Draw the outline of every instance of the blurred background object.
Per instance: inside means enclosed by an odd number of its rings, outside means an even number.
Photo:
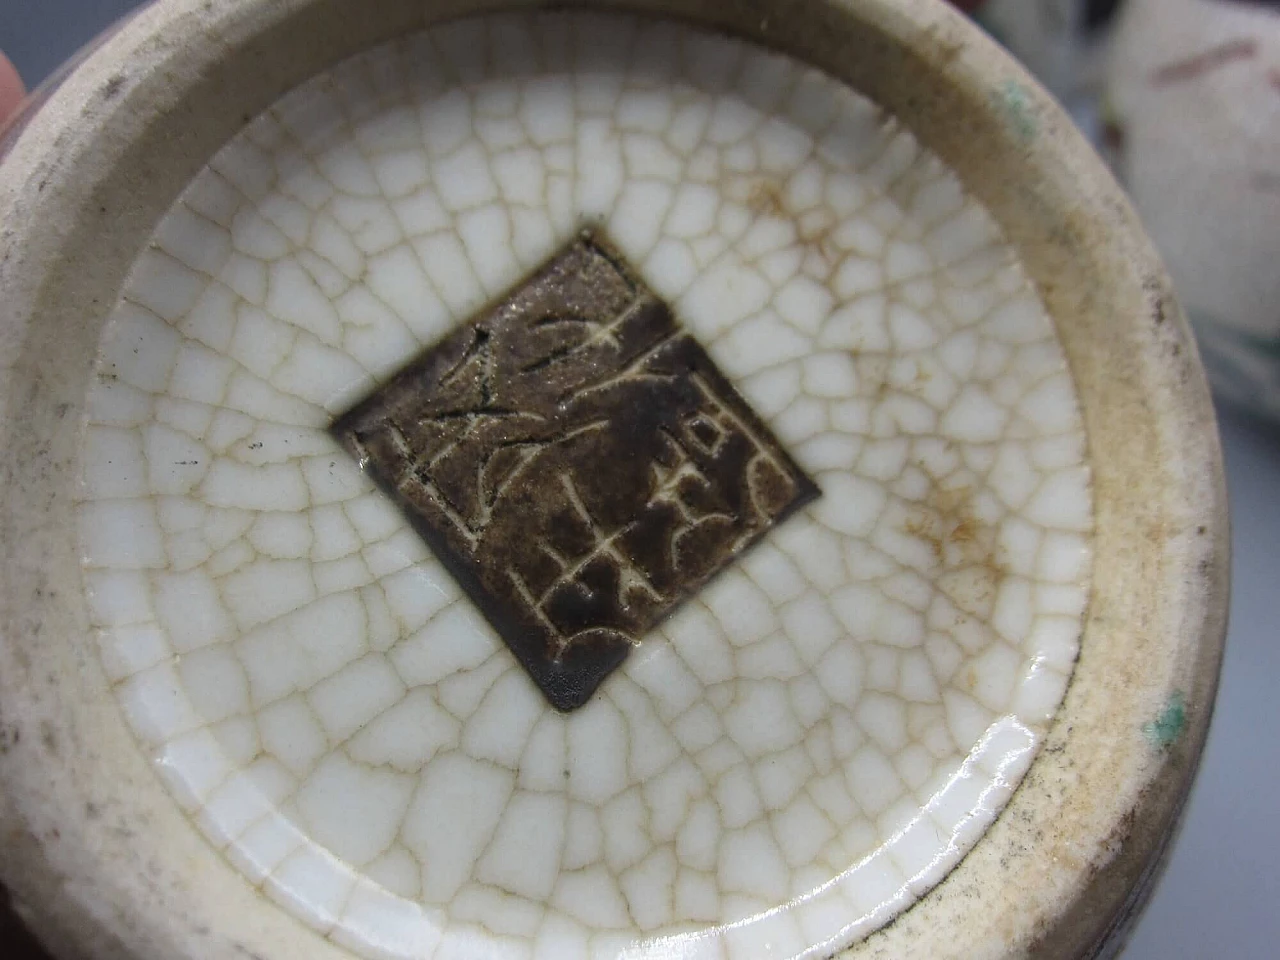
[[[1280,137],[1280,4],[1190,0],[1129,0],[1117,26],[1107,72],[1106,109],[1114,164],[1171,271],[1180,298],[1195,326],[1206,365],[1220,397],[1256,413],[1280,420]]]

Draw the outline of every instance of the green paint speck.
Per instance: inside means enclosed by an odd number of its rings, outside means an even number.
[[[1010,125],[1023,144],[1028,144],[1038,135],[1039,123],[1029,91],[1014,79],[1006,80],[997,95],[997,100],[1004,112]]]
[[[1164,709],[1154,721],[1145,725],[1143,731],[1150,742],[1162,748],[1169,748],[1179,739],[1186,725],[1187,715],[1185,696],[1182,691],[1174,691]]]

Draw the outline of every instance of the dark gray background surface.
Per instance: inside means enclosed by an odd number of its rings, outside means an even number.
[[[1272,960],[1280,956],[1280,699],[1280,428],[1257,423],[1231,411],[1223,411],[1221,419],[1234,521],[1234,581],[1228,649],[1213,728],[1191,803],[1166,873],[1125,952],[1123,960]],[[116,18],[142,5],[138,0],[0,0],[0,45],[32,87]]]

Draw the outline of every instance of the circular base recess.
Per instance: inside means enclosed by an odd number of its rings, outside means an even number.
[[[833,79],[764,48],[665,22],[557,14],[467,19],[378,47],[308,81],[248,124],[199,173],[155,229],[106,325],[86,408],[78,523],[90,617],[116,698],[166,784],[200,830],[254,886],[338,943],[374,957],[793,957],[840,948],[878,928],[938,882],[981,836],[1026,771],[1069,682],[1087,603],[1093,514],[1083,426],[1066,360],[1041,300],[990,215],[895,118]],[[553,710],[530,677],[545,646],[553,673],[623,611],[632,613],[620,664],[578,710]],[[520,292],[585,227],[607,244],[609,268],[570,252],[552,294]],[[770,463],[817,486],[785,516],[766,510]],[[644,341],[634,329],[640,300],[669,308],[668,327]],[[367,414],[346,449],[330,427],[362,399]],[[705,359],[687,370],[663,359],[675,343]],[[617,276],[631,299],[599,306]]]

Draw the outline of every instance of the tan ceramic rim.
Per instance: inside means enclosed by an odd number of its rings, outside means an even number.
[[[1094,957],[1110,953],[1148,886],[1183,804],[1206,735],[1221,654],[1227,595],[1227,522],[1217,434],[1198,358],[1159,261],[1118,188],[1062,112],[1017,65],[940,0],[596,0],[588,5],[674,15],[763,41],[829,71],[897,113],[986,203],[1020,251],[1058,327],[1082,400],[1095,478],[1097,533],[1093,596],[1076,675],[1045,747],[999,820],[949,877],[897,921],[847,951],[850,958]],[[319,960],[349,956],[258,895],[197,833],[153,775],[116,708],[89,640],[69,511],[83,400],[101,323],[140,244],[183,185],[244,120],[301,80],[352,53],[442,19],[489,9],[547,6],[534,0],[165,0],[133,18],[73,71],[26,128],[0,167],[0,449],[5,450],[0,505],[0,824],[6,844],[0,871],[19,911],[61,957]]]

